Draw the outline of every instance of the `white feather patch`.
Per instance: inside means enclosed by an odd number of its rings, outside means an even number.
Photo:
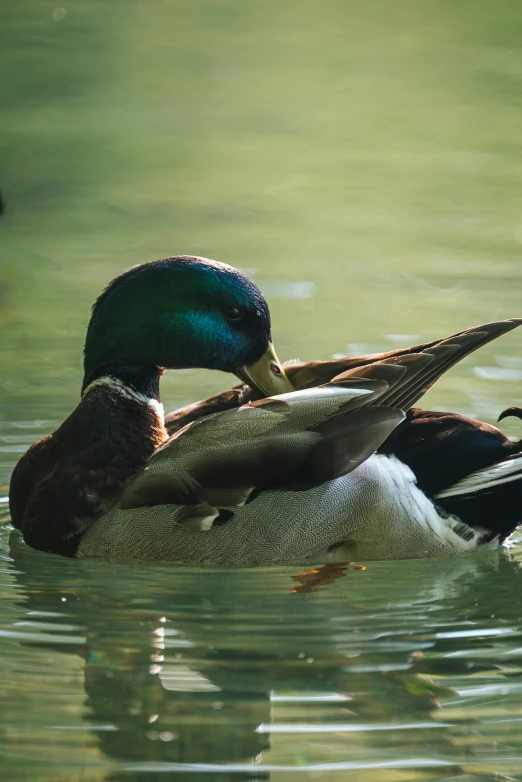
[[[280,394],[273,398],[277,401],[283,401],[294,404],[301,403],[307,404],[314,401],[332,400],[339,403],[344,402],[356,397],[365,396],[374,393],[374,389],[362,388],[347,388],[340,386],[335,386],[329,385]]]
[[[97,386],[102,386],[107,387],[126,399],[130,399],[139,403],[147,405],[153,409],[162,422],[164,422],[164,409],[162,403],[156,399],[143,394],[133,389],[118,379],[110,376],[101,376],[87,386],[82,396],[84,396]]]
[[[480,546],[485,530],[474,530],[452,515],[442,514],[428,497],[418,488],[413,472],[395,456],[390,457],[375,455],[362,465],[363,470],[372,470],[382,496],[377,510],[370,514],[351,536],[356,544],[354,555],[360,558],[395,558],[433,556],[446,556],[474,550]],[[496,547],[499,541],[494,541],[489,546]]]

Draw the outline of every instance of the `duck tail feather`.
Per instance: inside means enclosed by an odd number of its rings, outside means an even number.
[[[510,417],[514,417],[518,418],[522,420],[522,408],[518,407],[511,407],[504,410],[499,416],[497,420],[497,423],[506,418]]]
[[[522,452],[512,457],[496,464],[476,471],[435,495],[435,499],[463,498],[483,492],[491,492],[507,484],[520,481],[522,486]]]
[[[478,470],[435,495],[434,499],[437,504],[472,528],[487,530],[489,541],[502,543],[515,531],[522,521],[522,453],[520,452],[509,458],[489,467]]]

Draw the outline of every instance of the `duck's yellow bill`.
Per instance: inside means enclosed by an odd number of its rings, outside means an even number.
[[[266,396],[271,396],[291,392],[295,390],[286,375],[282,366],[277,357],[273,344],[271,342],[268,349],[258,362],[248,366],[244,365],[236,369],[235,374],[242,380],[254,389],[259,391]]]

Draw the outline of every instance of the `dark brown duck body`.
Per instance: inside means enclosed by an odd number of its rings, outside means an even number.
[[[78,406],[57,431],[33,445],[21,459],[13,472],[10,488],[10,510],[13,523],[22,532],[27,543],[34,548],[73,557],[82,534],[92,521],[108,510],[120,496],[127,481],[143,467],[154,451],[166,438],[167,434],[161,417],[155,407],[126,396],[105,385],[98,385],[86,394]]]

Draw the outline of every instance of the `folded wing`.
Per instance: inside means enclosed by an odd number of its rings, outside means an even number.
[[[122,508],[171,503],[188,505],[202,503],[215,507],[240,505],[247,501],[252,492],[277,487],[325,481],[353,468],[377,449],[404,416],[401,410],[383,406],[371,408],[389,389],[390,383],[378,377],[372,377],[371,370],[366,378],[349,378],[314,389],[300,391],[252,403],[207,417],[184,428],[154,455],[147,467],[129,485],[119,501]],[[403,376],[404,368],[396,365],[392,372],[395,383]],[[323,451],[331,451],[327,466],[322,457]]]
[[[389,404],[400,405],[403,409],[407,409],[429,389],[440,375],[468,355],[489,342],[521,325],[522,319],[512,319],[486,324],[463,331],[449,337],[404,349],[399,349],[385,353],[323,361],[290,364],[284,369],[296,390],[311,388],[330,382],[334,378],[349,371],[367,367],[372,364],[398,360],[403,361],[412,354],[425,353],[433,353],[438,357],[432,368],[433,374],[426,373],[418,378],[418,386],[414,388],[408,384],[403,397],[399,396],[396,388],[397,401]],[[169,434],[173,434],[189,423],[214,413],[233,408],[258,397],[256,392],[243,386],[237,386],[214,396],[172,412],[167,416],[165,421]],[[444,367],[443,357],[446,362]]]
[[[242,506],[255,492],[282,487],[295,488],[328,481],[350,472],[376,451],[403,418],[405,412],[437,378],[486,337],[484,331],[450,338],[424,352],[393,356],[342,372],[325,385],[255,402],[208,416],[182,429],[150,460],[148,467],[133,480],[122,496],[120,506],[124,509],[161,504],[202,505],[211,508]]]

